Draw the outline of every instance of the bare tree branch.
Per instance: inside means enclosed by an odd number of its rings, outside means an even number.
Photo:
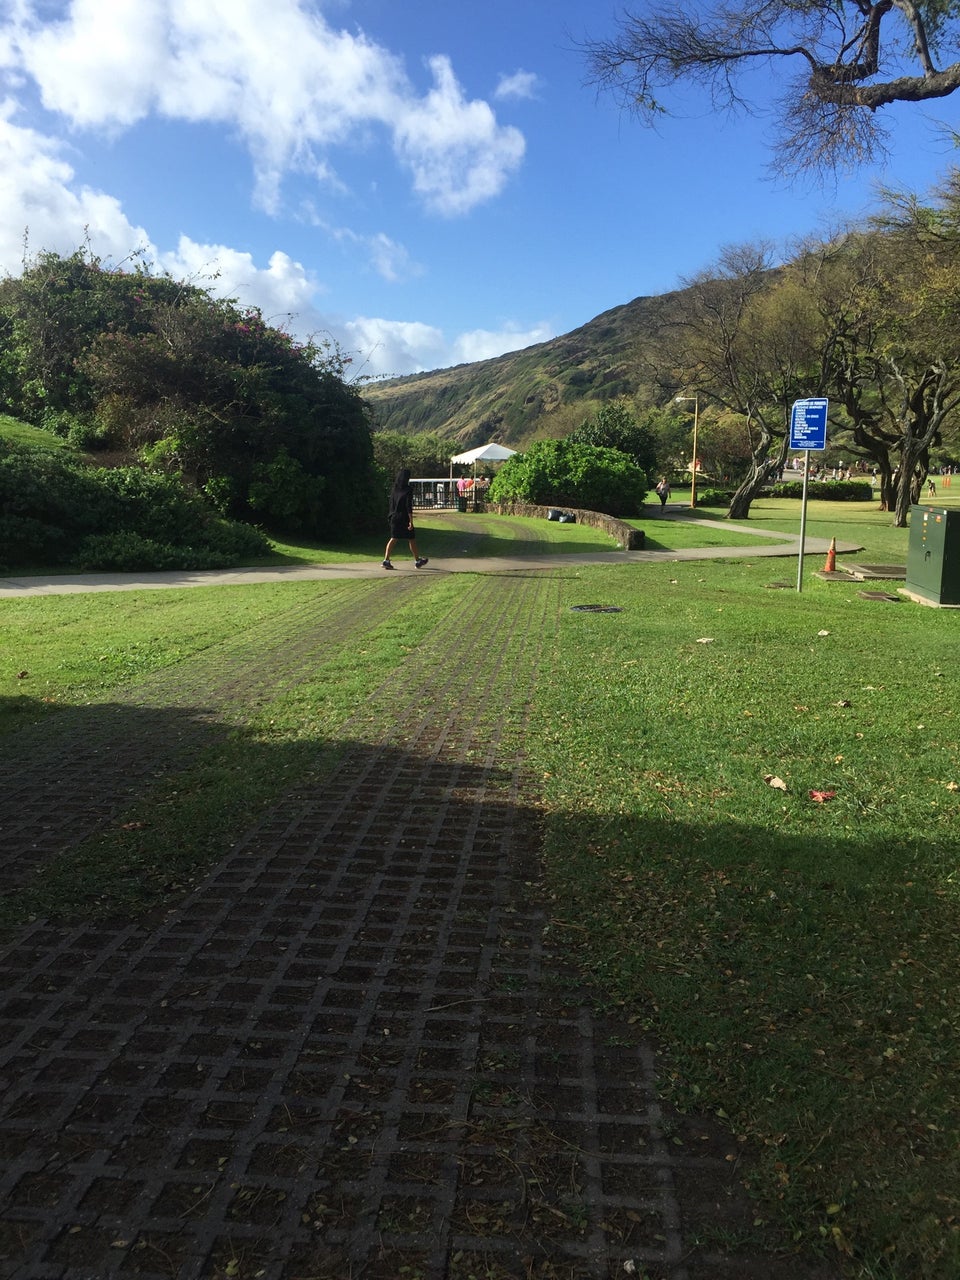
[[[828,170],[856,166],[883,144],[886,129],[869,118],[883,106],[898,102],[921,103],[949,96],[960,87],[960,59],[938,69],[934,62],[933,47],[942,46],[955,57],[959,51],[956,27],[960,4],[954,0],[745,0],[736,5],[717,0],[704,12],[664,5],[624,15],[613,37],[584,44],[590,82],[616,95],[623,105],[649,122],[667,111],[661,96],[685,82],[708,90],[715,108],[747,112],[757,105],[740,89],[740,77],[752,67],[766,62],[780,78],[784,154],[774,166],[784,172],[798,168]],[[790,81],[787,65],[803,63],[805,72]]]

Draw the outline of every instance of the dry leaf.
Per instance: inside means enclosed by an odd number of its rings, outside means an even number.
[[[850,707],[851,705],[850,700],[842,699],[833,704],[838,707]]]
[[[947,790],[953,792],[960,790],[960,785],[953,781],[946,783],[945,785]]]
[[[764,778],[765,783],[771,787],[779,789],[785,792],[788,790],[787,784],[780,777],[773,775],[765,775]]]
[[[827,630],[820,629],[817,634],[821,637],[827,636],[831,633]]]
[[[695,643],[702,644],[708,644],[713,642],[713,638],[705,637],[703,638],[699,638]]]
[[[835,791],[810,790],[809,795],[811,799],[818,803],[823,803],[835,797]]]

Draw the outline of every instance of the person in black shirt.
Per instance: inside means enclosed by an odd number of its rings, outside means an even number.
[[[413,493],[410,483],[410,471],[402,468],[398,473],[391,492],[389,512],[389,526],[390,534],[382,564],[384,569],[391,570],[395,568],[391,561],[391,552],[398,541],[406,539],[415,560],[415,568],[423,568],[428,562],[428,558],[419,556],[413,522]]]

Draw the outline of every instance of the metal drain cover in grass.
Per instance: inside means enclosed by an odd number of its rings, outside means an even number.
[[[784,581],[774,581],[763,585],[768,589],[776,589],[780,590],[785,589],[792,589],[794,584]]]
[[[849,573],[861,579],[876,579],[880,578],[893,579],[906,579],[906,566],[898,565],[874,565],[853,563],[846,567]]]
[[[878,591],[859,591],[857,596],[869,600],[885,601],[899,603],[902,597]]]
[[[614,613],[622,611],[622,607],[599,604],[584,604],[570,607],[572,611],[599,613]]]

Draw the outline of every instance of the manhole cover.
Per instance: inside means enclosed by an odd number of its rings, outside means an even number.
[[[784,581],[774,581],[774,582],[763,584],[768,589],[791,589],[794,584]]]
[[[875,578],[906,579],[906,567],[899,565],[871,565],[855,563],[847,566],[848,572],[862,578]]]
[[[857,594],[862,598],[869,600],[877,600],[899,603],[901,597],[878,591],[859,591]]]
[[[571,611],[611,613],[623,611],[620,607],[600,604],[584,604],[582,605],[571,606]]]

